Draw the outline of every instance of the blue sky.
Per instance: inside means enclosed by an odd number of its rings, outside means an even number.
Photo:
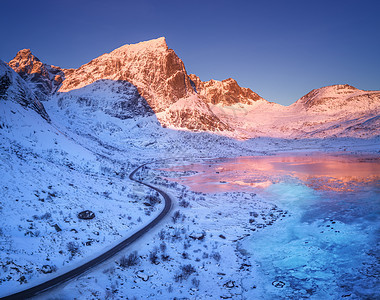
[[[312,89],[331,84],[347,83],[361,89],[373,90],[380,89],[380,1],[321,0],[245,1],[235,0],[231,1],[143,1],[100,0],[28,1],[1,0],[0,4],[2,36],[0,59],[8,61],[21,49],[28,48],[44,62],[64,67],[77,67],[104,53],[123,45],[165,36],[168,44],[184,62],[188,72],[197,74],[202,80],[233,78],[242,86],[250,88],[268,100],[287,105],[292,103]]]

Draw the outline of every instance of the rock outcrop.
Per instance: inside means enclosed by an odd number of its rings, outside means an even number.
[[[130,82],[137,87],[141,95],[146,99],[153,110],[157,113],[163,111],[178,100],[195,93],[194,92],[182,61],[175,53],[172,49],[169,49],[164,38],[157,39],[130,45],[125,45],[109,53],[103,55],[82,66],[67,76],[67,77],[59,91],[65,92],[85,86],[94,82],[100,79],[121,80]]]
[[[265,100],[259,96],[259,95],[248,88],[244,88],[239,86],[235,79],[229,78],[222,81],[211,80],[204,82],[199,79],[196,75],[191,74],[189,75],[192,84],[196,92],[201,96],[205,98],[208,103],[214,104],[220,104],[226,106],[228,106],[239,103],[244,104],[251,104],[256,101],[261,100]]]
[[[32,54],[30,49],[23,49],[18,52],[14,59],[11,60],[8,64],[11,68],[21,76],[26,82],[30,83],[30,87],[32,88],[39,99],[45,99],[49,95],[57,91],[60,86],[65,78],[65,70],[55,66],[45,64],[40,61],[37,57]]]
[[[164,37],[131,45],[126,45],[93,60],[68,74],[59,91],[66,92],[82,88],[99,80],[126,81],[137,87],[138,91],[157,115],[159,121],[166,127],[187,128],[191,130],[208,131],[219,131],[228,128],[210,109],[204,99],[195,92],[182,61],[173,50],[168,48]]]
[[[39,114],[45,119],[50,122],[50,118],[46,112],[44,107],[38,99],[27,83],[14,71],[4,62],[0,60],[0,100],[13,101],[18,103],[25,108],[29,108],[35,110]]]

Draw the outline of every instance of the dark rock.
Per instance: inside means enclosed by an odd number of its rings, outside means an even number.
[[[43,265],[41,269],[40,270],[41,272],[45,274],[52,273],[53,271],[52,267],[49,265]]]
[[[83,211],[79,213],[78,214],[78,218],[81,219],[87,220],[92,219],[95,217],[95,213],[89,210],[84,210],[86,211]]]
[[[229,288],[233,288],[237,285],[235,285],[235,281],[229,280],[231,281],[229,281],[222,285],[225,287]]]
[[[283,288],[285,285],[285,283],[281,281],[273,281],[272,284],[274,287],[279,288]]]
[[[52,226],[57,230],[55,231],[59,232],[63,230],[58,226],[60,225],[56,224]]]

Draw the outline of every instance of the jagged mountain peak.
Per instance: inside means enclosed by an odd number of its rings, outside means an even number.
[[[261,100],[265,101],[264,99],[250,89],[248,88],[240,87],[235,79],[230,78],[220,81],[212,79],[206,82],[201,81],[199,77],[193,74],[190,74],[189,77],[197,93],[206,99],[208,103],[215,104],[219,104],[227,106],[239,103],[244,104],[251,104],[256,101]]]
[[[59,92],[64,92],[83,87],[100,79],[119,80],[127,81],[138,87],[140,94],[144,97],[155,112],[161,112],[180,99],[195,93],[192,87],[184,65],[182,61],[173,50],[168,48],[166,42],[165,38],[159,38],[154,40],[142,42],[137,44],[125,45],[99,57],[82,66],[68,75]]]
[[[167,44],[166,41],[165,37],[160,37],[160,38],[144,41],[134,44],[127,44],[120,47],[114,50],[110,53],[109,54],[117,55],[121,55],[125,52],[129,52],[148,51],[165,51],[169,49]]]
[[[59,87],[63,81],[65,77],[64,70],[58,67],[42,63],[31,51],[30,49],[21,49],[16,55],[8,64],[11,68],[21,76],[24,80],[30,84],[30,86],[37,96],[38,98],[43,99],[48,95],[55,92]]]
[[[50,121],[50,118],[46,112],[44,107],[38,99],[27,83],[23,80],[19,74],[18,74],[4,62],[0,59],[0,101],[1,99],[13,101],[18,103],[25,108],[31,108],[39,114],[48,121]]]
[[[23,49],[19,51],[18,52],[14,58],[9,62],[9,66],[21,75],[26,74],[41,73],[45,75],[47,74],[47,71],[43,64],[37,57],[33,55],[30,49]]]

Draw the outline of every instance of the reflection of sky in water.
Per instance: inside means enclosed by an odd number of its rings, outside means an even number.
[[[351,190],[358,184],[364,184],[371,185],[379,183],[380,175],[380,159],[366,157],[322,155],[298,156],[287,156],[246,157],[210,160],[203,163],[172,167],[165,170],[175,172],[180,172],[197,171],[195,175],[176,178],[174,172],[171,180],[180,182],[190,187],[193,191],[208,192],[217,192],[250,190],[251,187],[255,188],[259,187],[266,188],[272,184],[283,181],[285,176],[292,176],[301,180],[307,185],[320,190],[327,190],[342,191]]]
[[[254,190],[261,198],[289,211],[291,216],[253,234],[243,245],[251,255],[250,259],[257,273],[251,278],[247,278],[245,284],[249,286],[255,285],[256,289],[248,289],[245,295],[246,299],[380,299],[379,286],[379,252],[380,190],[379,186],[380,172],[380,160],[376,158],[348,156],[339,157],[330,155],[296,156],[279,156],[226,159],[184,166],[174,167],[168,170],[180,172],[197,171],[195,175],[174,179],[188,186],[195,191],[214,192]]]

